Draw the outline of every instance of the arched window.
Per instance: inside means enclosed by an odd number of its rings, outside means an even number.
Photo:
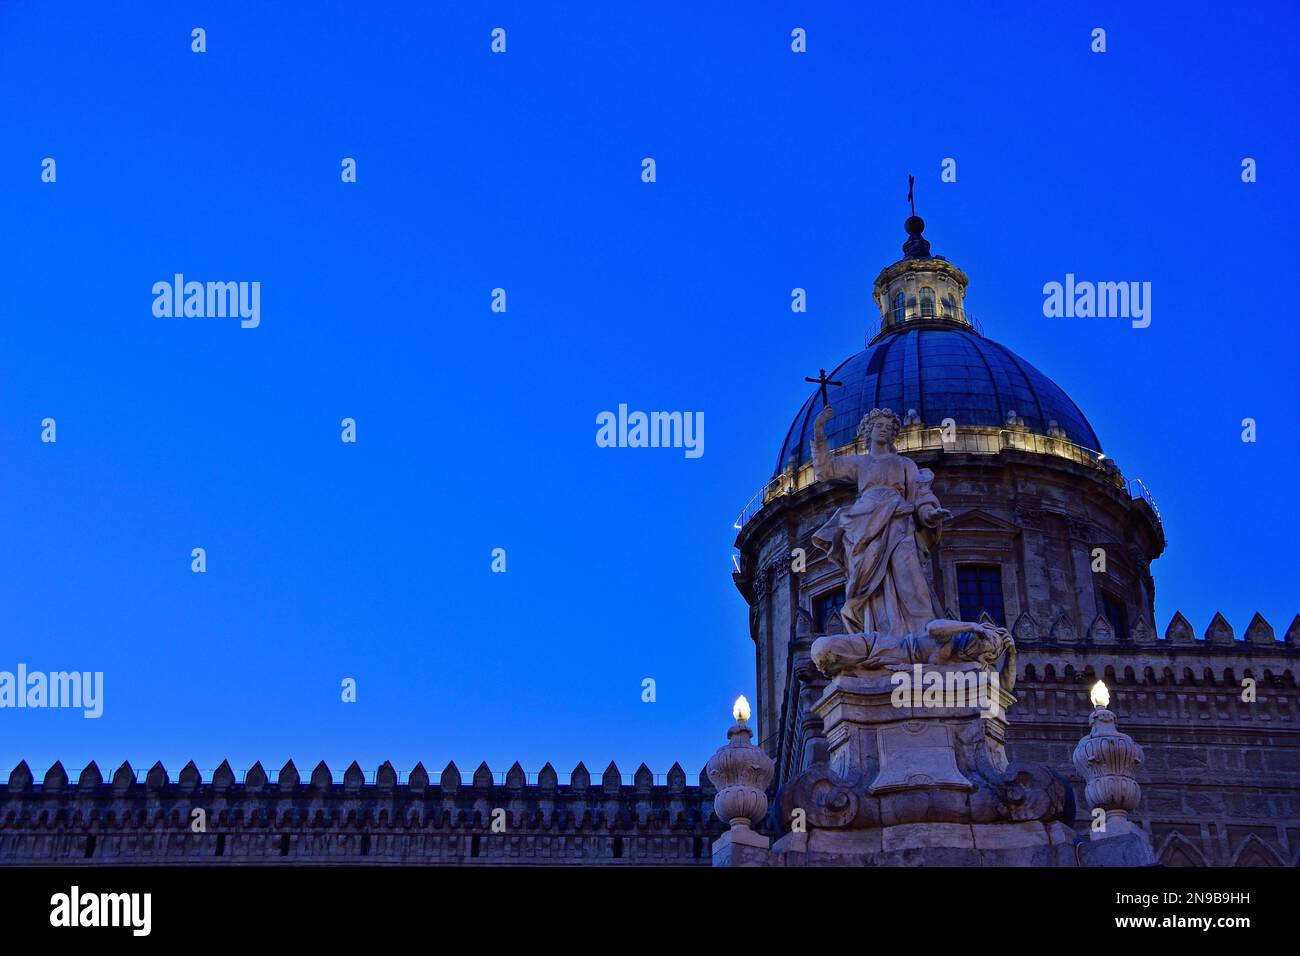
[[[935,293],[932,287],[923,287],[920,291],[919,302],[920,300],[920,313],[921,317],[934,317],[935,313]]]
[[[905,296],[903,292],[898,292],[895,296],[893,302],[893,322],[896,324],[904,322],[905,313]]]

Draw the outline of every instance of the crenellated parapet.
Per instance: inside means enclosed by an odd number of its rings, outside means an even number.
[[[1244,629],[1245,640],[1237,640],[1225,618],[1216,612],[1199,640],[1185,616],[1177,611],[1159,639],[1152,627],[1140,621],[1125,641],[1117,640],[1102,619],[1081,636],[1072,627],[1042,628],[1030,615],[1023,614],[1012,629],[1018,651],[1016,695],[1019,702],[1012,713],[1013,735],[1024,740],[1049,723],[1071,728],[1086,716],[1088,689],[1099,679],[1117,691],[1116,709],[1125,720],[1166,723],[1175,729],[1225,723],[1264,730],[1279,727],[1300,733],[1300,614],[1295,617],[1280,640],[1264,616],[1256,613]],[[778,752],[778,779],[786,779],[806,763],[808,742],[818,740],[819,729],[811,705],[827,683],[810,664],[809,648],[815,635],[805,615],[791,646],[793,678],[782,706],[784,732]]]
[[[1129,640],[1120,640],[1096,625],[1074,639],[1033,631],[1018,621],[1019,677],[1008,743],[1017,753],[1063,766],[1077,725],[1087,711],[1089,688],[1100,678],[1112,690],[1111,708],[1143,743],[1147,757],[1137,776],[1144,796],[1134,815],[1154,841],[1157,858],[1167,865],[1295,865],[1300,863],[1300,692],[1300,615],[1280,634],[1257,612],[1238,635],[1222,613],[1215,613],[1199,634],[1183,613],[1174,613],[1160,638],[1147,621],[1132,629]],[[1084,781],[1068,773],[1080,799]]]
[[[1111,682],[1133,685],[1239,686],[1247,677],[1267,686],[1295,688],[1300,659],[1300,614],[1295,617],[1280,640],[1267,620],[1259,613],[1254,614],[1239,640],[1223,615],[1216,612],[1198,639],[1189,620],[1179,611],[1169,621],[1161,639],[1147,622],[1139,620],[1126,640],[1118,640],[1108,622],[1100,615],[1082,634],[1073,626],[1045,628],[1029,614],[1021,615],[1012,628],[1026,682],[1054,683],[1087,669]]]
[[[1188,744],[1205,748],[1227,741],[1198,741],[1195,734],[1215,728],[1218,733],[1230,729],[1271,735],[1276,732],[1300,733],[1300,698],[1292,670],[1277,673],[1246,668],[1235,672],[1230,666],[1220,670],[1145,666],[1141,669],[1093,660],[1082,660],[1059,668],[1054,664],[1025,663],[1016,691],[1018,702],[1012,727],[1031,727],[1022,733],[1041,734],[1045,724],[1069,725],[1077,722],[1091,686],[1101,679],[1118,693],[1124,703],[1115,705],[1120,715],[1144,728],[1161,727],[1171,736],[1189,736]]]
[[[435,782],[420,763],[402,778],[388,761],[369,778],[354,761],[337,781],[325,762],[318,763],[305,782],[292,761],[284,764],[273,783],[259,762],[239,779],[226,761],[205,780],[192,761],[173,779],[159,762],[141,778],[127,762],[106,782],[95,762],[84,767],[74,783],[58,762],[37,781],[25,761],[16,766],[0,791],[0,864],[335,864],[535,865],[558,864],[708,865],[710,843],[725,829],[713,814],[713,787],[701,773],[701,785],[691,785],[677,763],[660,782],[643,763],[628,783],[612,761],[597,782],[580,762],[564,784],[549,763],[531,780],[517,762],[500,778],[483,763],[468,779],[450,762]]]

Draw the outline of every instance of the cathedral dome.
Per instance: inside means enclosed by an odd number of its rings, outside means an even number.
[[[1034,434],[1058,436],[1099,453],[1102,445],[1080,409],[1057,384],[1012,351],[958,322],[908,322],[883,334],[865,350],[847,359],[826,376],[840,385],[826,385],[827,400],[834,410],[825,432],[832,449],[853,443],[860,420],[872,408],[888,408],[906,420],[912,410],[927,427],[939,427],[944,418],[951,418],[960,426],[1006,427],[1010,418]],[[824,405],[819,389],[806,401],[794,419],[781,449],[775,474],[792,471],[809,460],[814,420]]]
[[[890,408],[905,424],[937,429],[950,417],[960,429],[1012,429],[1056,441],[1042,449],[1059,452],[1070,447],[1063,440],[1088,450],[1087,458],[1100,461],[1101,444],[1081,411],[1059,386],[1009,349],[984,337],[971,322],[963,306],[969,278],[945,257],[931,254],[931,245],[922,234],[925,224],[914,212],[905,224],[904,257],[880,271],[872,294],[882,316],[879,331],[864,350],[818,378],[819,387],[798,411],[782,446],[775,475],[791,474],[810,461],[814,419],[828,403],[835,411],[824,432],[832,450],[854,443],[861,418],[873,408]],[[977,437],[971,451],[987,445],[987,437]],[[1019,439],[1010,444],[1026,447]]]

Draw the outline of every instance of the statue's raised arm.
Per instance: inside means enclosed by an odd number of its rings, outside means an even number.
[[[827,405],[814,421],[814,433],[811,444],[815,480],[820,481],[836,478],[844,478],[856,480],[858,475],[856,456],[834,456],[831,452],[824,431],[825,424],[833,415],[833,408]]]

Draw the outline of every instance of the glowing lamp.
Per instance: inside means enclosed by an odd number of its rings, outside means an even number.
[[[749,719],[751,715],[751,710],[750,705],[743,693],[736,700],[733,706],[733,716],[737,722],[743,723]]]
[[[1102,708],[1106,708],[1110,701],[1110,697],[1108,689],[1103,681],[1098,681],[1092,688],[1090,694],[1091,701],[1095,707]]]

